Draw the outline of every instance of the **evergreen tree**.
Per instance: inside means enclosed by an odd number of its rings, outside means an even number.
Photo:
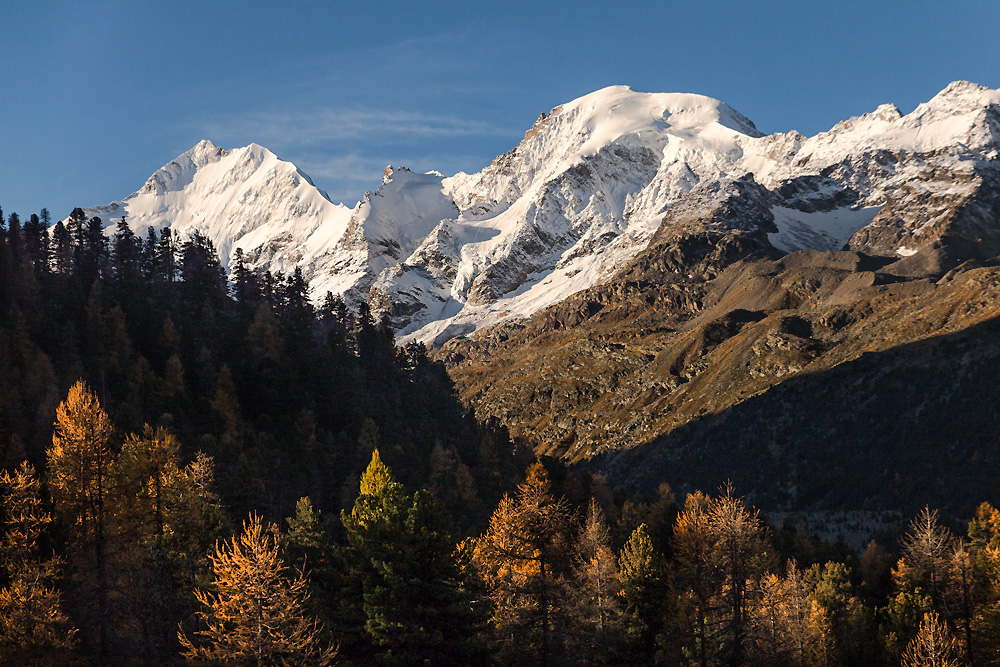
[[[48,236],[47,223],[44,223],[38,215],[32,214],[24,227],[24,239],[25,253],[30,259],[37,275],[44,275],[48,269]]]
[[[155,283],[170,285],[175,281],[177,270],[177,248],[176,241],[170,227],[163,227],[160,231],[160,236],[153,253],[152,269]]]
[[[78,250],[83,247],[87,221],[85,212],[80,208],[76,207],[72,211],[66,222],[66,227],[70,235],[73,247]]]
[[[646,525],[642,523],[632,534],[620,552],[620,594],[624,601],[633,634],[637,636],[639,649],[638,656],[641,662],[651,661],[655,644],[655,638],[664,620],[664,602],[665,584],[662,557],[655,548]]]
[[[255,309],[259,301],[258,280],[252,268],[249,264],[242,248],[237,247],[231,262],[231,277],[233,298],[251,312]]]
[[[320,513],[314,509],[310,497],[302,497],[296,504],[296,514],[287,520],[289,528],[286,538],[289,546],[301,555],[299,564],[303,567],[309,565],[315,575],[317,567],[328,567],[331,555],[331,545],[328,537],[321,527],[321,520]]]
[[[23,237],[20,219],[17,213],[11,213],[8,218],[7,227],[8,242],[13,259],[15,263],[20,262],[23,250]]]
[[[53,229],[52,238],[52,269],[54,273],[63,276],[70,276],[74,269],[74,248],[72,232],[65,226],[62,221],[58,221]]]
[[[467,664],[471,656],[469,640],[472,630],[470,602],[461,585],[459,566],[444,507],[430,494],[422,490],[410,497],[395,480],[375,449],[370,464],[361,479],[360,494],[351,512],[341,514],[348,540],[345,561],[353,574],[355,595],[361,593],[364,627],[372,643],[374,656],[382,664],[427,664],[458,665]]]
[[[214,306],[220,306],[224,301],[228,293],[226,276],[210,239],[200,232],[196,232],[181,244],[179,269],[180,277],[184,284],[184,293],[191,304],[200,304],[206,300]],[[168,262],[165,257],[161,265],[167,268]]]
[[[89,290],[95,281],[106,273],[106,268],[108,256],[108,247],[107,238],[104,234],[102,220],[98,217],[92,217],[86,224],[83,236],[78,270],[83,286]]]

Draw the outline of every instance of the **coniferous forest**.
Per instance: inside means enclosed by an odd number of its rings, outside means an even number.
[[[536,457],[495,423],[478,423],[457,399],[446,371],[417,344],[397,346],[389,326],[329,295],[316,307],[301,275],[256,274],[238,253],[227,276],[206,237],[174,238],[168,228],[137,237],[123,219],[108,236],[101,221],[76,209],[66,222],[52,223],[46,210],[23,221],[12,212],[0,227],[0,658],[2,664],[500,665],[987,665],[1000,663],[1000,512],[985,503],[959,528],[925,508],[902,531],[854,552],[843,543],[825,543],[788,525],[775,526],[729,488],[675,498],[666,483],[653,495],[631,497],[592,473]]]

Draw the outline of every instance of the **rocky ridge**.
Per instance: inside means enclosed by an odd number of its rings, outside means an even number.
[[[995,239],[998,224],[995,137],[973,123],[957,150],[890,154],[883,147],[844,157],[828,150],[819,173],[786,179],[767,171],[695,187],[671,206],[648,245],[610,279],[520,321],[449,341],[435,354],[449,365],[462,395],[482,417],[497,417],[545,454],[588,465],[635,489],[653,489],[666,478],[681,489],[712,489],[729,480],[770,509],[898,508],[926,502],[931,488],[940,507],[955,507],[962,488],[975,488],[974,498],[994,498],[979,470],[996,462],[993,374],[1000,368],[1000,349],[995,342],[1000,276]],[[854,230],[839,249],[788,251],[789,220],[807,221],[849,208],[859,215],[874,208],[868,223]],[[873,117],[843,124],[840,133],[871,123],[908,124],[897,112],[884,108]],[[763,138],[809,160],[819,159],[802,138]],[[996,108],[992,102],[971,114],[991,129]],[[954,85],[947,90],[984,95],[990,92],[972,85]]]
[[[858,252],[901,260],[893,272],[912,275],[946,271],[966,259],[993,257],[1000,247],[996,225],[997,145],[1000,92],[958,81],[906,116],[889,104],[809,138],[794,132],[764,136],[744,117],[720,101],[698,95],[639,93],[621,85],[603,89],[543,113],[519,144],[478,173],[450,176],[388,167],[381,185],[352,208],[334,204],[303,172],[258,145],[227,151],[204,141],[154,174],[140,190],[120,202],[87,210],[112,226],[123,214],[138,232],[171,224],[181,234],[199,231],[211,237],[226,261],[238,247],[261,269],[302,271],[318,301],[328,290],[389,315],[403,338],[436,344],[500,322],[514,323],[579,291],[604,282],[647,247],[667,222],[687,218],[667,213],[751,178],[765,201],[749,219],[731,215],[713,221],[704,232],[748,234],[783,253],[806,248],[833,250],[848,246]]]

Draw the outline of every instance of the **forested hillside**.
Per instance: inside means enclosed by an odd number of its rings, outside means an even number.
[[[138,239],[123,220],[110,239],[78,209],[65,224],[10,214],[0,234],[0,661],[11,664],[200,664],[803,665],[996,664],[1000,643],[1000,512],[981,504],[965,530],[953,530],[927,508],[900,535],[885,533],[856,554],[842,542],[828,545],[788,524],[774,527],[730,487],[676,497],[665,482],[652,493],[630,496],[595,473],[531,455],[494,425],[477,423],[460,405],[446,372],[418,344],[396,347],[391,329],[331,296],[314,308],[302,277],[253,273],[238,255],[229,281],[205,236],[174,240],[169,229]]]
[[[186,460],[199,451],[216,458],[219,490],[236,515],[255,509],[275,518],[289,514],[300,496],[308,493],[319,508],[338,508],[351,502],[357,478],[375,446],[383,443],[383,452],[408,483],[460,475],[463,508],[470,509],[481,499],[498,499],[504,475],[511,475],[511,446],[502,432],[482,428],[465,414],[441,365],[429,362],[421,345],[396,348],[391,331],[365,311],[350,313],[341,300],[329,296],[318,309],[312,305],[301,275],[254,274],[237,258],[229,283],[209,240],[198,234],[179,242],[168,229],[139,239],[122,220],[108,239],[98,218],[84,219],[78,208],[67,222],[51,226],[46,212],[22,222],[12,213],[0,237],[0,449],[3,463],[10,468],[24,458],[39,467],[51,442],[55,407],[73,383],[82,378],[93,388],[117,428],[118,438],[149,425],[166,427],[178,437]],[[477,480],[470,471],[490,471]]]

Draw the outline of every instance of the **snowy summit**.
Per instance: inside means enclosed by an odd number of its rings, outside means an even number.
[[[239,247],[257,267],[287,272],[300,267],[318,301],[328,291],[344,295],[350,304],[368,301],[376,312],[389,312],[402,337],[437,343],[504,319],[523,317],[603,280],[647,245],[672,205],[703,190],[750,176],[771,194],[770,219],[753,221],[776,249],[787,252],[808,248],[835,250],[850,244],[875,254],[909,257],[932,244],[945,223],[935,210],[972,196],[982,179],[983,165],[996,159],[1000,129],[1000,91],[957,81],[907,116],[889,104],[809,138],[795,132],[763,136],[748,119],[720,101],[699,95],[640,93],[621,85],[603,89],[543,113],[518,145],[476,174],[419,174],[388,166],[382,183],[351,209],[332,202],[303,172],[259,145],[225,151],[204,140],[153,174],[141,189],[119,202],[86,210],[112,227],[122,215],[138,233],[168,225],[182,235],[198,229],[214,242],[225,264]],[[993,234],[971,215],[965,229],[983,239]],[[898,210],[908,202],[928,208],[921,216],[901,217]]]

